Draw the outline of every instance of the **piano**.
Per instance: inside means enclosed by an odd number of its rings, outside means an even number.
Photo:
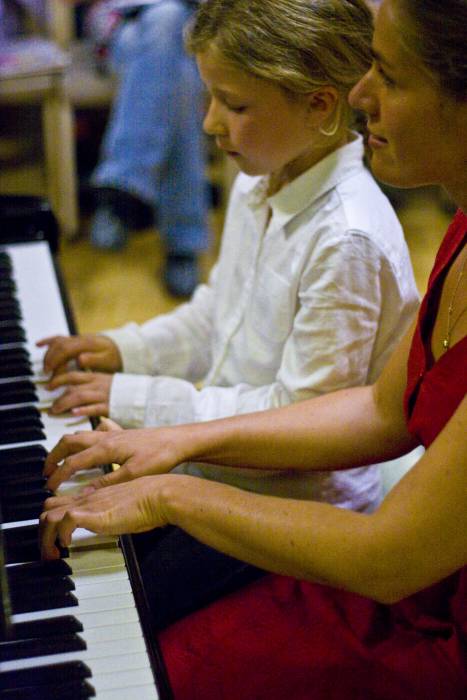
[[[0,607],[0,700],[74,700],[94,697],[100,700],[169,700],[172,696],[150,617],[131,536],[99,537],[85,530],[77,530],[70,548],[62,550],[62,559],[49,562],[41,562],[38,546],[38,517],[48,494],[41,473],[45,455],[65,432],[91,428],[89,421],[72,417],[51,417],[45,410],[50,403],[50,393],[44,389],[42,371],[43,349],[36,348],[35,342],[46,335],[74,333],[74,326],[55,262],[45,239],[0,245]],[[59,493],[79,488],[94,474],[80,473],[59,488]]]

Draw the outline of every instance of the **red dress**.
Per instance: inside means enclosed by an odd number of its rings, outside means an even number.
[[[277,575],[269,575],[172,625],[160,635],[160,644],[176,700],[428,700],[465,700],[467,696],[467,566],[450,577],[427,589],[390,606],[380,604],[358,595]],[[466,241],[467,217],[458,211],[440,248],[421,309],[409,359],[405,405],[409,428],[425,446],[431,444],[467,392],[467,336],[452,347],[435,364],[431,355],[429,340],[444,277],[449,266]]]

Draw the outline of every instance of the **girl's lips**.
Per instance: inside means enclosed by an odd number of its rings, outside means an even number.
[[[216,144],[218,148],[226,153],[227,155],[232,156],[237,156],[240,154],[239,153],[230,149],[218,141],[216,141]]]

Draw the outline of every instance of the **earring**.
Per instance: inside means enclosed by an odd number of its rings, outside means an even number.
[[[329,128],[321,127],[320,126],[319,131],[322,135],[330,137],[335,135],[339,129],[341,118],[341,102],[338,102],[335,109],[334,116],[334,121]]]

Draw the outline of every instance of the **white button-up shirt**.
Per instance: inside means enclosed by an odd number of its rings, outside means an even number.
[[[387,199],[363,164],[363,146],[360,136],[320,161],[273,196],[267,197],[268,177],[237,176],[227,211],[220,254],[207,283],[198,287],[191,301],[140,326],[133,323],[107,333],[119,346],[125,374],[116,374],[111,387],[110,416],[125,427],[158,426],[202,421],[276,407],[350,386],[364,385],[375,381],[418,308],[418,295],[402,229]],[[189,464],[181,470],[265,493],[301,498],[312,498],[359,509],[370,507],[379,500],[379,471],[373,467],[330,473],[265,472]]]

